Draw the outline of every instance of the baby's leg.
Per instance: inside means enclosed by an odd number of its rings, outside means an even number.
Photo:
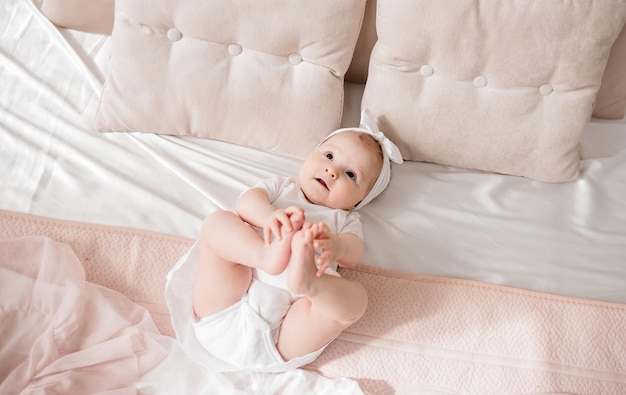
[[[285,317],[280,330],[277,346],[279,351],[285,360],[304,355],[320,348],[333,339],[349,326],[358,320],[365,312],[367,305],[367,295],[363,286],[358,282],[325,274],[320,277],[315,276],[316,271],[313,242],[313,231],[309,229],[303,229],[294,236],[292,243],[292,257],[289,264],[288,285],[292,292],[305,295],[293,304]]]
[[[221,211],[209,215],[203,223],[199,244],[198,272],[194,286],[193,299],[195,313],[200,318],[220,311],[239,301],[250,285],[252,277],[252,268],[258,268],[272,274],[277,274],[283,271],[288,263],[290,254],[292,232],[283,232],[283,240],[273,240],[269,247],[265,245],[263,240],[252,227],[243,221],[234,213],[227,211]]]

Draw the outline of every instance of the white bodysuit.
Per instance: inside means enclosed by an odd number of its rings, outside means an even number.
[[[192,297],[197,268],[197,242],[167,274],[166,299],[177,338],[188,355],[208,368],[217,371],[247,370],[262,371],[282,371],[297,368],[315,360],[325,347],[304,356],[284,361],[275,346],[282,321],[290,306],[298,298],[286,289],[287,270],[279,275],[273,276],[259,270],[254,272],[253,280],[248,291],[239,302],[218,313],[199,319],[194,315]],[[278,208],[297,206],[304,210],[306,221],[315,223],[324,222],[334,234],[349,232],[363,238],[359,214],[312,204],[306,200],[296,181],[287,177],[273,177],[254,186],[266,190],[273,205]],[[336,263],[326,270],[327,274],[339,276]]]

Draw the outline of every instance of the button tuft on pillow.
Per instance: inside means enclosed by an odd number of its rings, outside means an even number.
[[[182,34],[179,30],[175,28],[172,28],[167,31],[167,37],[170,41],[174,42],[178,41],[182,38]]]
[[[296,65],[302,62],[302,56],[298,53],[291,53],[288,57],[289,63],[293,64],[291,65]]]
[[[242,46],[238,44],[230,44],[228,47],[228,51],[230,55],[235,56],[237,56],[241,54],[242,52]]]
[[[475,87],[482,88],[486,86],[488,82],[486,77],[482,76],[477,76],[473,81],[473,83]]]
[[[545,83],[539,87],[539,91],[541,95],[545,96],[550,95],[553,91],[553,86],[552,88],[551,84]]]
[[[434,68],[430,65],[427,64],[420,67],[420,74],[425,77],[428,77],[434,74]]]

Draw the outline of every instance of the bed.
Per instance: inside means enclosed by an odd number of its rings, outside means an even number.
[[[395,2],[278,1],[269,12],[247,1],[204,3],[190,0],[149,2],[124,0],[83,3],[70,1],[4,0],[0,14],[0,152],[1,281],[0,393],[426,393],[441,394],[536,393],[617,394],[626,392],[626,190],[626,3],[616,0],[600,4],[587,0],[566,6],[557,2]],[[387,191],[361,211],[367,252],[360,268],[341,272],[366,283],[371,302],[365,317],[337,339],[312,366],[282,374],[208,372],[184,354],[175,340],[164,299],[166,274],[196,238],[205,215],[219,209],[232,209],[241,190],[273,174],[294,175],[306,151],[328,132],[341,126],[358,126],[361,107],[369,107],[381,127],[400,147],[406,162],[395,166]]]

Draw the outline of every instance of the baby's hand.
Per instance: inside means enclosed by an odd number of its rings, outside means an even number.
[[[340,238],[335,234],[333,234],[325,223],[321,222],[319,224],[315,224],[314,227],[316,229],[314,247],[323,250],[317,262],[319,266],[316,274],[319,278],[325,271],[336,259],[339,253],[340,247]]]
[[[283,227],[286,232],[293,232],[301,229],[304,222],[304,210],[295,206],[290,206],[285,209],[278,209],[272,212],[266,225],[263,230],[265,244],[270,245],[272,234],[280,241],[282,238],[282,233]]]

